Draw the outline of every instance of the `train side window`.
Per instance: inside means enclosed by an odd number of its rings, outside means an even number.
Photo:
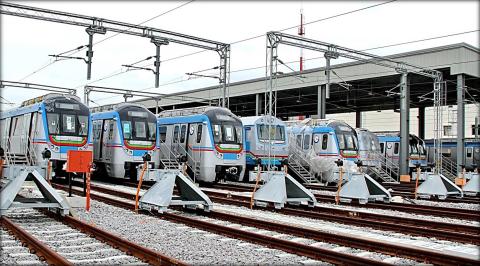
[[[473,148],[467,148],[466,151],[466,157],[468,158],[472,158],[473,152]]]
[[[179,126],[177,124],[174,128],[173,143],[178,143],[179,130]]]
[[[186,125],[182,125],[181,127],[180,142],[180,143],[184,143],[186,138]]]
[[[327,149],[328,143],[328,134],[323,134],[322,139],[322,149],[325,150]]]
[[[160,126],[159,129],[159,135],[160,141],[161,143],[165,143],[166,139],[167,131],[167,127],[165,126]]]
[[[197,133],[196,142],[199,143],[201,142],[203,127],[202,123],[201,125],[200,123],[197,127]]]
[[[306,135],[304,136],[303,149],[305,149],[305,150],[309,149],[310,145],[310,135]]]
[[[296,143],[298,147],[301,147],[302,146],[301,135],[297,135],[296,139]]]
[[[385,147],[385,143],[380,143],[380,149],[382,154],[384,154],[385,150],[384,151]]]
[[[399,152],[399,143],[395,143],[394,146],[394,154],[398,154]]]

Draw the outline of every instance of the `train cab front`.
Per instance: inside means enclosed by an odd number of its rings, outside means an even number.
[[[73,98],[62,97],[61,99],[55,98],[45,100],[45,104],[43,108],[43,116],[44,124],[46,124],[45,131],[47,147],[51,152],[52,168],[56,176],[65,174],[63,169],[67,158],[67,151],[72,150],[91,150],[88,137],[90,120],[89,109],[84,104]]]
[[[243,128],[240,119],[229,112],[224,114],[217,111],[216,115],[210,118],[214,143],[215,162],[215,181],[225,180],[240,181],[243,177],[245,169],[245,153],[243,147]]]
[[[155,167],[156,155],[155,145],[156,141],[156,118],[152,113],[142,107],[131,106],[118,112],[119,113],[122,132],[122,145],[124,156],[122,156],[124,160],[123,165],[124,172],[123,175],[116,173],[112,176],[122,176],[129,177],[136,180],[137,172],[137,167],[143,163],[143,154],[148,153],[151,157],[150,167]]]

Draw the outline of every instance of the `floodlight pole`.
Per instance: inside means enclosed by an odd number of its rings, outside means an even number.
[[[93,36],[95,33],[102,34],[102,35],[106,34],[106,30],[105,28],[101,26],[101,22],[96,22],[100,24],[95,24],[95,20],[93,25],[85,29],[89,37],[89,39],[88,50],[86,54],[87,58],[87,80],[91,80],[91,76],[92,58],[93,56]]]
[[[163,45],[168,45],[169,43],[168,39],[156,37],[152,37],[151,39],[151,43],[153,43],[156,47],[156,53],[154,65],[155,67],[155,72],[154,70],[155,76],[155,88],[157,88],[159,87],[159,83],[160,63],[160,46]]]

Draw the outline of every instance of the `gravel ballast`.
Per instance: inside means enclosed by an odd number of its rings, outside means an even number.
[[[150,216],[141,214],[136,214],[131,211],[112,206],[96,201],[92,201],[92,207],[89,213],[79,210],[77,212],[80,219],[93,223],[98,227],[106,229],[140,245],[150,248],[190,264],[200,265],[236,265],[240,264],[247,265],[281,265],[326,264],[308,258],[286,253],[280,250],[271,249],[258,245],[212,233]]]

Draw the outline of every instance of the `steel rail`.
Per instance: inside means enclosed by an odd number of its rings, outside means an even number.
[[[25,244],[41,259],[39,260],[45,260],[48,264],[55,265],[74,265],[72,263],[62,256],[43,243],[35,237],[22,228],[17,224],[10,220],[9,218],[2,216],[0,219],[1,223],[19,239]]]
[[[399,256],[427,263],[431,263],[439,265],[458,265],[459,263],[463,265],[475,265],[477,261],[472,259],[453,255],[441,252],[420,248],[407,247],[393,243],[388,243],[381,241],[346,235],[324,232],[306,228],[298,227],[281,223],[267,221],[218,211],[204,212],[197,211],[198,214],[215,219],[223,220],[240,224],[297,236],[302,237],[306,237],[318,241],[322,241],[371,251],[395,256]],[[133,194],[121,191],[99,187],[104,193],[124,198],[131,199]],[[179,215],[174,215],[173,220],[178,222],[187,223],[192,226],[199,222],[208,223],[203,221],[196,220],[193,222],[182,220],[186,217]],[[116,200],[107,198],[99,195],[99,199],[112,204],[117,204]],[[128,204],[119,201],[120,206],[128,208]],[[228,226],[226,230],[232,230]],[[66,188],[62,185],[62,189]],[[97,190],[98,187],[93,189]]]
[[[476,221],[480,220],[480,212],[474,210],[454,208],[410,204],[398,203],[369,202],[368,204],[364,205],[354,201],[347,203],[339,203],[343,205],[359,207],[365,208],[386,209],[411,213],[443,217],[447,217],[457,219],[462,219]],[[233,185],[231,184],[215,184],[213,188],[225,189],[244,192],[253,190],[250,187]],[[332,195],[326,195],[315,193],[313,193],[318,201],[323,202],[334,203],[336,198]],[[306,185],[307,188],[314,189],[322,189],[322,187],[309,185],[311,186]],[[336,187],[325,187],[332,188],[327,191],[339,189]]]
[[[131,255],[152,265],[188,265],[183,262],[165,255],[156,251],[146,248],[128,240],[120,237],[102,229],[93,226],[71,216],[56,216],[50,215],[58,220],[91,236]]]
[[[348,210],[343,210],[331,208],[317,207],[309,209],[305,205],[304,209],[286,207],[278,210],[272,208],[266,210],[271,210],[278,213],[315,219],[363,227],[368,227],[406,234],[429,237],[465,243],[480,244],[480,228],[472,226],[442,223],[418,219],[403,218],[399,217],[377,214],[367,213]],[[216,192],[206,192],[212,201],[218,202],[222,202],[239,206],[249,207],[248,199],[244,197],[233,195],[228,195]]]
[[[342,265],[390,265],[390,264],[370,259],[347,254],[319,247],[315,247],[287,240],[272,237],[256,233],[211,223],[192,218],[170,213],[165,213],[161,214],[155,214],[157,217],[174,222],[181,223],[215,233],[243,240],[272,248],[322,261]],[[116,199],[111,198],[93,193],[91,193],[92,199],[98,200],[103,202],[130,210],[134,210],[134,204]],[[68,190],[67,186],[55,184],[54,187],[64,190]],[[83,192],[77,189],[72,189],[73,193],[81,195]],[[145,213],[149,215],[154,213]]]

